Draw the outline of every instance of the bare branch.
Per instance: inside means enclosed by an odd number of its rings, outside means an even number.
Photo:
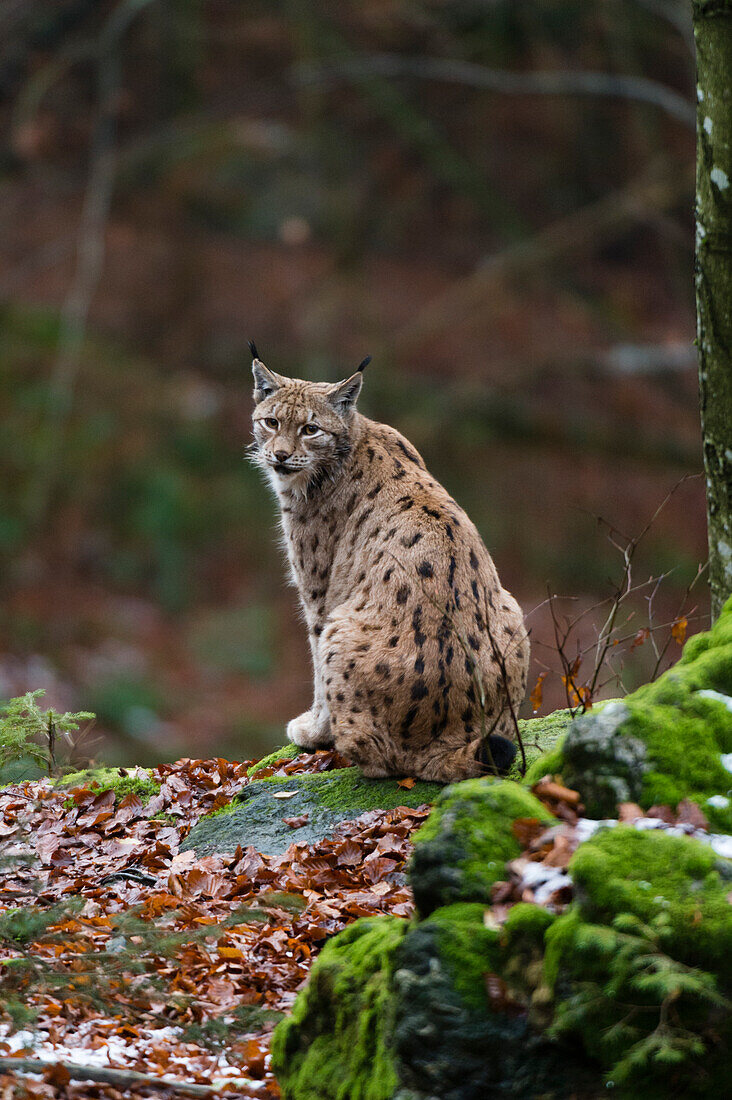
[[[296,70],[296,79],[303,84],[327,84],[341,79],[379,77],[406,77],[456,84],[493,91],[503,95],[586,96],[632,100],[654,106],[691,129],[695,128],[696,112],[692,102],[667,86],[644,77],[588,71],[566,70],[517,73],[453,59],[402,56],[391,54],[371,54],[355,58],[342,58],[315,65],[301,65]]]
[[[98,111],[92,142],[89,173],[78,233],[76,267],[62,310],[56,358],[50,377],[47,412],[49,429],[43,436],[34,479],[28,494],[29,519],[38,525],[44,519],[56,480],[66,427],[71,412],[91,304],[100,279],[104,257],[104,234],[110,206],[115,174],[115,123],[120,76],[119,45],[131,22],[153,0],[123,0],[113,10],[100,35],[97,65],[97,89]]]
[[[568,255],[596,249],[627,226],[644,220],[647,211],[669,208],[682,196],[691,192],[692,182],[690,173],[664,162],[656,162],[638,178],[622,189],[585,206],[541,230],[532,238],[522,240],[488,257],[471,273],[459,279],[425,305],[415,318],[400,330],[389,347],[392,354],[410,354],[479,311],[483,323],[490,308],[493,287],[509,278],[524,276]]]
[[[637,4],[668,24],[676,31],[683,40],[693,58],[695,55],[695,48],[691,15],[691,6],[684,2],[677,2],[666,0],[634,0]]]
[[[39,1058],[20,1058],[0,1057],[0,1072],[41,1075],[47,1070],[61,1070],[66,1072],[71,1080],[100,1082],[114,1085],[122,1089],[149,1088],[177,1092],[193,1096],[210,1096],[218,1091],[215,1086],[178,1081],[169,1077],[160,1077],[135,1071],[99,1066],[87,1066],[69,1062],[49,1062]]]

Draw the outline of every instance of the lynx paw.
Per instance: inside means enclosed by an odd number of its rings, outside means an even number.
[[[288,723],[286,732],[289,740],[299,747],[307,749],[324,748],[332,747],[333,741],[330,731],[330,722],[328,718],[324,719],[314,711],[310,710],[293,719]]]

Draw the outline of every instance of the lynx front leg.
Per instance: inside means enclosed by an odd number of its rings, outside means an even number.
[[[309,638],[313,663],[314,677],[314,700],[311,708],[288,723],[287,730],[287,738],[300,747],[308,749],[331,748],[334,743],[329,712],[320,667],[318,648],[318,639],[310,632]]]
[[[300,747],[305,749],[328,748],[333,747],[333,738],[330,732],[330,718],[312,709],[293,719],[288,723],[286,732],[289,740]]]

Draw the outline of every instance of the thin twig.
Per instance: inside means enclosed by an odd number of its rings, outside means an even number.
[[[709,563],[707,562],[698,566],[697,573],[687,587],[672,626],[678,621],[682,614],[684,605],[696,583],[708,568]],[[658,675],[661,664],[671,642],[672,636],[670,632],[663,648],[658,656],[650,680],[654,681]],[[690,615],[685,617],[689,619]]]

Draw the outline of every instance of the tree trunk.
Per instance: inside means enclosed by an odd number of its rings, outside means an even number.
[[[697,172],[696,195],[696,263],[695,268],[701,416],[706,479],[712,616],[716,618],[725,600],[732,594],[732,0],[693,0],[694,27],[697,52]]]

